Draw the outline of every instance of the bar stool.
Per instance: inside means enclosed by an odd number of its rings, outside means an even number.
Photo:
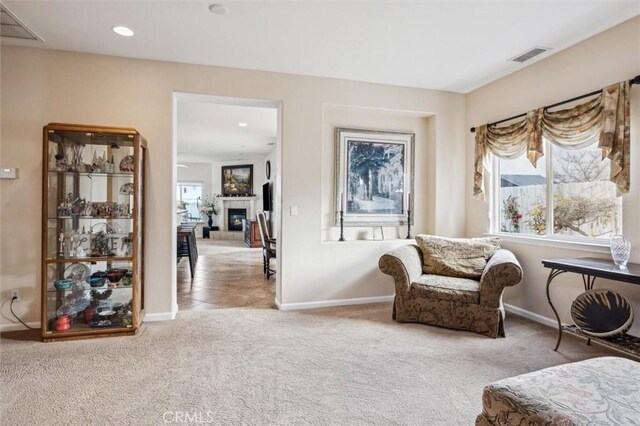
[[[195,230],[195,226],[189,225],[182,225],[177,228],[177,261],[179,262],[182,257],[189,257],[189,262],[191,277],[193,280],[195,273],[195,269],[198,258]]]

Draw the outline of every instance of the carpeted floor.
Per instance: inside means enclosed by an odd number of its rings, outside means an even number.
[[[570,337],[565,338],[559,354],[551,350],[556,338],[553,330],[512,315],[507,318],[505,339],[492,339],[478,335],[416,324],[397,324],[390,320],[391,305],[364,306],[283,312],[265,309],[235,308],[181,313],[176,321],[146,324],[138,336],[46,344],[35,342],[3,339],[1,343],[2,425],[40,424],[55,425],[90,424],[124,424],[141,425],[196,422],[215,424],[471,425],[481,408],[481,390],[488,382],[550,366],[607,354]]]

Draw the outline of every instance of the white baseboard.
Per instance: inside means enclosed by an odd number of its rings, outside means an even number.
[[[24,325],[19,323],[14,323],[16,324],[1,324],[0,327],[0,332],[13,331],[23,330],[27,330],[27,329]],[[30,327],[40,329],[41,324],[39,323],[41,322],[27,322],[26,324]]]
[[[512,313],[542,324],[547,326],[552,327],[557,329],[557,321],[555,320],[521,308],[508,304],[504,304],[505,310],[510,313]]]
[[[338,299],[311,302],[291,303],[281,303],[277,300],[275,300],[276,305],[279,310],[287,310],[310,309],[326,307],[344,306],[353,305],[367,304],[391,302],[394,298],[393,294],[388,296],[368,297],[360,298]]]
[[[168,320],[174,320],[176,317],[176,312],[164,312],[162,313],[145,313],[144,320],[144,322],[165,321]]]

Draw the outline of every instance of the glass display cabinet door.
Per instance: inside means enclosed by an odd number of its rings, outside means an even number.
[[[144,181],[141,167],[136,163],[145,158],[140,153],[140,135],[133,129],[107,128],[58,124],[49,124],[45,129],[43,216],[43,280],[42,333],[45,340],[60,337],[134,331],[139,323],[141,277],[140,273],[141,243],[141,190]]]

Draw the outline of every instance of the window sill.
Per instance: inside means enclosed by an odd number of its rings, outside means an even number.
[[[516,235],[503,233],[485,233],[486,236],[495,236],[500,237],[503,241],[524,244],[563,249],[589,252],[610,254],[610,246],[608,241],[598,242],[592,242],[569,240],[564,240],[533,236]]]

